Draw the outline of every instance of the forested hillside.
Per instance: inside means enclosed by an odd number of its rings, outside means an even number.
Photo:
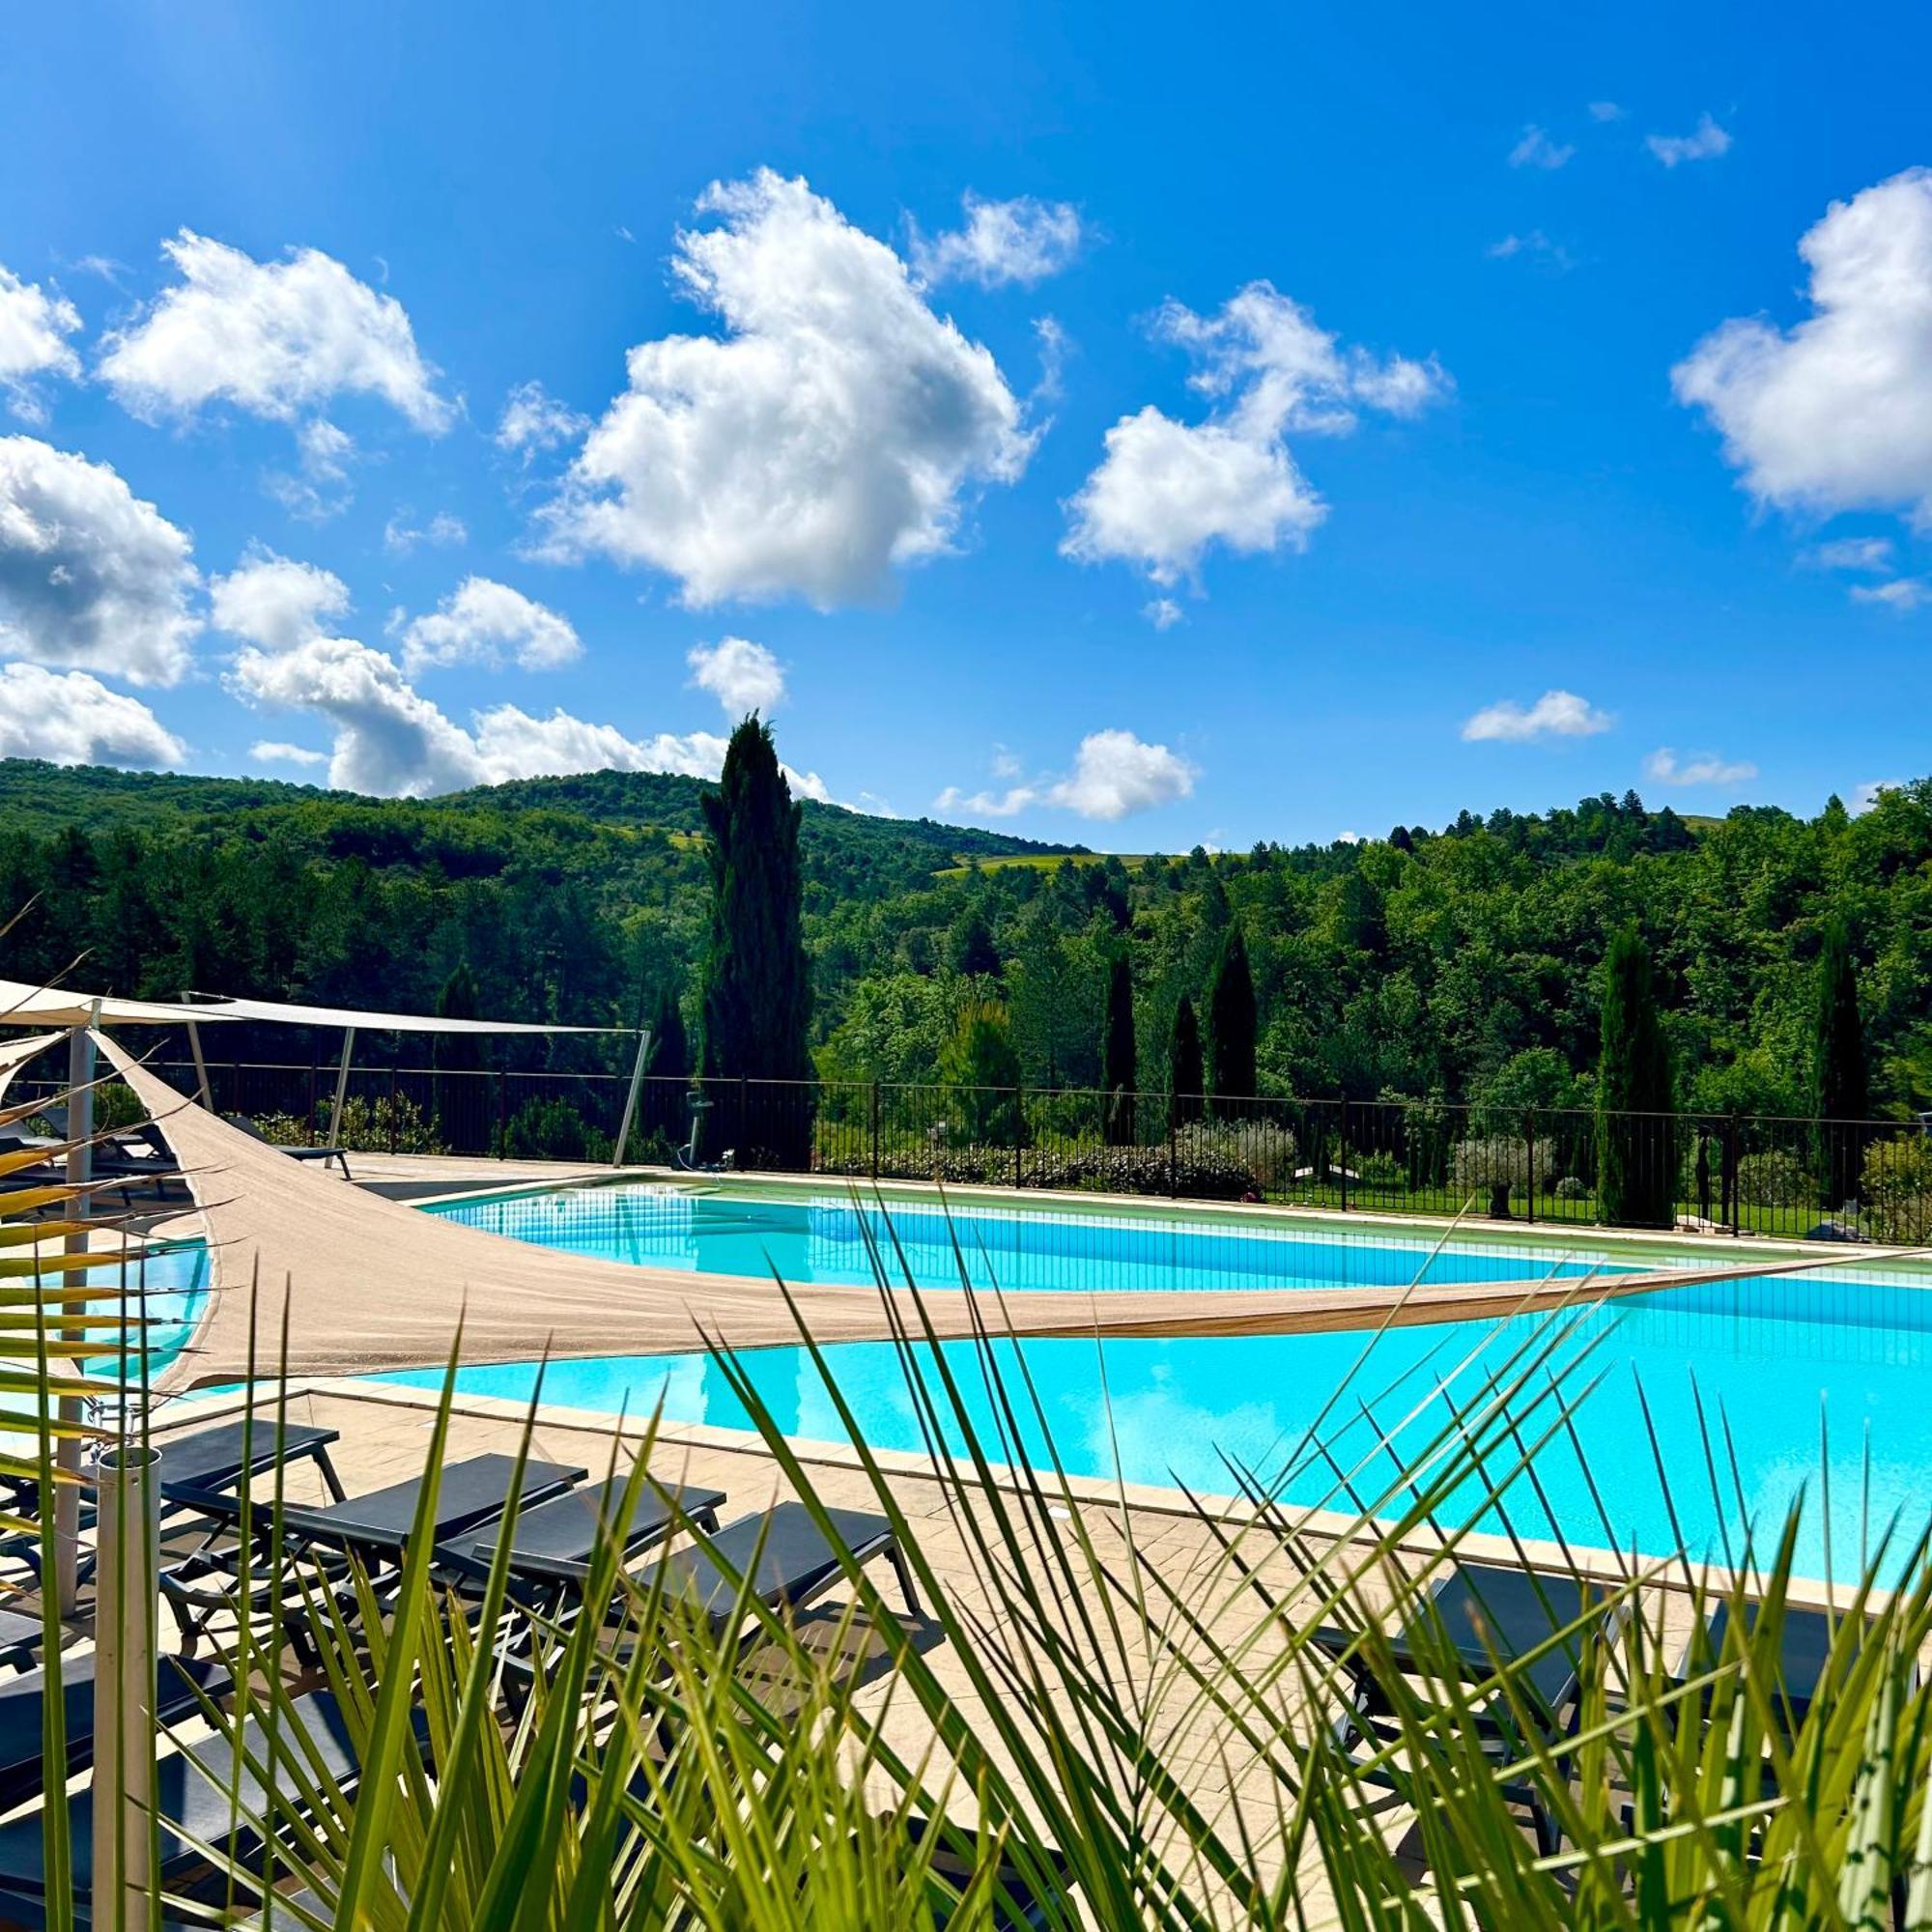
[[[964,999],[998,990],[1029,1085],[1097,1083],[1108,968],[1123,949],[1132,969],[1142,1087],[1164,1085],[1169,1019],[1181,992],[1199,995],[1230,920],[1242,923],[1260,1001],[1259,1076],[1263,1092],[1587,1105],[1596,1051],[1598,973],[1610,933],[1633,922],[1650,942],[1662,982],[1681,1100],[1696,1107],[1806,1113],[1813,966],[1827,921],[1843,917],[1856,961],[1877,1105],[1887,1113],[1932,1105],[1932,781],[1889,791],[1856,819],[1834,802],[1814,820],[1756,807],[1700,823],[1607,795],[1539,814],[1495,813],[1366,842],[1172,858],[1053,861],[1049,849],[992,835],[807,807],[803,833],[816,1057],[827,1074],[931,1079]],[[171,994],[185,986],[426,1009],[459,963],[474,974],[482,1009],[505,1016],[630,1021],[668,986],[690,1000],[706,910],[695,781],[619,773],[522,783],[419,804],[370,801],[292,786],[77,771],[0,763],[0,905],[37,904],[3,947],[10,977],[51,978],[88,952],[76,980],[129,992]],[[980,864],[1025,853],[1047,863]]]

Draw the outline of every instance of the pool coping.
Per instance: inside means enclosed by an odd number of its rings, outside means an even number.
[[[1741,1577],[1761,1589],[1762,1573],[1684,1557],[1471,1530],[1456,1535],[1456,1548],[1470,1558],[1505,1566],[1560,1569],[1610,1587],[1641,1575],[1644,1587],[1686,1597],[1725,1592]],[[1258,1520],[1254,1502],[1241,1495],[1026,1469],[993,1462],[987,1465],[993,1489],[1008,1494],[1032,1493],[1037,1488],[1085,1506],[1238,1526]],[[863,1455],[852,1443],[787,1435],[783,1439],[802,1464],[864,1475],[867,1459],[883,1473],[945,1487],[951,1480],[922,1452],[872,1448]],[[345,1400],[435,1414],[442,1402],[439,1391],[361,1378],[303,1378],[264,1391],[270,1401],[284,1393],[289,1404],[311,1398]],[[653,1446],[719,1450],[775,1460],[757,1432],[701,1423],[664,1423],[657,1429]],[[582,1431],[637,1443],[644,1433],[635,1415],[545,1402],[534,1408],[534,1425]],[[246,1391],[170,1397],[149,1424],[157,1433],[220,1419],[247,1407]],[[451,1415],[523,1425],[533,1416],[528,1401],[457,1391],[450,1397]],[[1794,1572],[1786,1594],[1791,1604],[1837,1612],[1856,1591],[1856,1579],[1822,1579]],[[1294,1519],[1297,1533],[1337,1544],[1354,1538],[1361,1519],[1331,1509],[1300,1508]],[[1390,1540],[1392,1549],[1422,1562],[1441,1557],[1441,1538],[1412,1534]],[[1876,1605],[1889,1602],[1894,1590],[1875,1587],[1867,1601]]]

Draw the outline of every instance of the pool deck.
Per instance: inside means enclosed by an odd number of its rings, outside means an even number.
[[[1247,1645],[1251,1669],[1283,1651],[1278,1628],[1244,1588],[1231,1588],[1219,1539],[1251,1520],[1245,1505],[1232,1498],[1188,1499],[1170,1490],[1070,1478],[1063,1500],[1115,1575],[1131,1574],[1136,1550],[1198,1614],[1216,1644]],[[1179,1772],[1191,1799],[1227,1833],[1239,1814],[1264,1860],[1279,1835],[1279,1793],[1265,1769],[1232,1752],[1226,1723],[1203,1708],[1172,1662],[1145,1655],[1110,1662],[1145,1697],[1144,1728]],[[295,1385],[288,1398],[290,1418],[341,1431],[331,1456],[351,1494],[415,1476],[421,1469],[438,1398],[414,1389],[345,1380]],[[969,1504],[923,1456],[887,1451],[876,1459],[894,1499],[916,1525],[920,1544],[957,1610],[986,1619],[991,1644],[1015,1635],[980,1576],[957,1513]],[[686,1425],[667,1430],[653,1445],[649,1467],[661,1480],[702,1484],[727,1492],[726,1520],[791,1493],[778,1464],[755,1435],[721,1428]],[[618,1449],[618,1418],[548,1406],[535,1418],[531,1453],[603,1472]],[[459,1394],[453,1406],[448,1457],[516,1450],[526,1419],[523,1404]],[[849,1445],[795,1444],[817,1496],[833,1507],[878,1508],[872,1482]],[[861,1710],[882,1719],[888,1740],[914,1761],[930,1742],[929,1724],[909,1696],[892,1696],[892,1672],[876,1666],[858,1693]],[[930,1666],[968,1722],[999,1751],[982,1694],[933,1621],[914,1633]],[[1678,1570],[1646,1588],[1646,1614],[1673,1645],[1690,1632],[1689,1572]],[[170,1403],[155,1418],[156,1439],[164,1456],[168,1434],[238,1412],[238,1397]],[[1515,1565],[1563,1560],[1552,1546],[1472,1535],[1461,1545],[1465,1556]],[[1288,1590],[1298,1568],[1272,1539],[1242,1553],[1270,1581]],[[1572,1551],[1573,1567],[1611,1584],[1628,1576],[1627,1561],[1609,1552]],[[800,1620],[810,1641],[835,1637],[841,1613],[838,1594]],[[1308,1545],[1331,1542],[1351,1527],[1343,1518],[1312,1514],[1304,1520]],[[1399,1848],[1411,1836],[1407,1813],[1393,1799],[1378,1825]],[[1403,1552],[1419,1573],[1440,1559],[1438,1552],[1420,1543]],[[1302,1697],[1291,1675],[1280,1682],[1284,1712],[1294,1719]],[[1098,1611],[1102,1587],[1086,1576],[1078,1587],[1089,1610]],[[1312,1863],[1304,1874],[1311,1904],[1326,1890]],[[892,1577],[881,1568],[877,1581],[889,1605],[898,1603]],[[1826,1603],[1822,1590],[1800,1585],[1791,1600]],[[1069,1605],[1060,1613],[1077,1642],[1078,1621]],[[852,1662],[861,1672],[878,1660],[861,1653]],[[291,1482],[291,1500],[322,1500],[302,1492]],[[1184,1644],[1205,1658],[1202,1638]]]

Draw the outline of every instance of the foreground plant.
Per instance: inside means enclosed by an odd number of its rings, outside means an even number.
[[[1234,1506],[1192,1498],[1194,1555],[1145,1546],[1134,1512],[1096,1503],[1060,1469],[1023,1350],[993,1335],[940,1349],[910,1286],[884,1296],[945,1503],[945,1526],[906,1513],[897,1482],[871,1456],[796,1302],[802,1338],[925,1599],[918,1623],[853,1563],[839,1610],[788,1622],[745,1590],[717,1623],[626,1573],[607,1542],[581,1594],[609,1616],[530,1613],[512,1605],[505,1559],[468,1596],[440,1585],[419,1534],[399,1579],[319,1579],[287,1557],[269,1499],[263,1564],[320,1642],[320,1675],[347,1714],[363,1775],[353,1791],[312,1764],[249,1819],[309,1887],[305,1902],[269,1901],[275,1921],[406,1928],[994,1926],[1026,1922],[1051,1926],[1932,1926],[1932,1713],[1917,1663],[1932,1631],[1926,1539],[1883,1528],[1848,1589],[1816,1689],[1798,1697],[1782,1664],[1798,1516],[1742,1544],[1739,1581],[1717,1584],[1690,1562],[1535,1552],[1554,1612],[1543,1641],[1471,1661],[1435,1610],[1430,1582],[1480,1534],[1520,1542],[1553,1460],[1575,1454],[1603,1331],[1578,1311],[1476,1328],[1429,1392],[1365,1430],[1352,1378],[1272,1468],[1228,1467]],[[242,1627],[232,1659],[242,1705],[212,1721],[294,1729],[285,1635]],[[827,1527],[826,1502],[738,1360],[716,1357],[791,1489]],[[1555,1726],[1540,1674],[1559,1653],[1575,1662],[1574,1717]],[[425,1465],[440,1470],[452,1408],[454,1352]],[[1725,1630],[1678,1675],[1679,1652],[1721,1605]],[[228,1875],[231,1910],[255,1909],[246,1861]],[[651,1426],[622,1455],[674,1465]],[[1708,1480],[1728,1465],[1720,1421],[1707,1429]],[[976,1424],[973,1385],[992,1395],[994,1430]]]

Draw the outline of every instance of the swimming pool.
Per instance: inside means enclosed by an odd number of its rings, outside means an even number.
[[[204,1243],[193,1241],[151,1248],[140,1262],[129,1266],[127,1286],[144,1289],[142,1312],[153,1325],[148,1332],[148,1379],[154,1381],[185,1346],[198,1323],[210,1282],[210,1259]],[[121,1367],[120,1352],[106,1349],[85,1365],[89,1375],[117,1378]],[[90,1272],[89,1281],[102,1289],[104,1310],[106,1291],[119,1292],[121,1285],[116,1268],[111,1264]],[[138,1384],[141,1373],[138,1350],[128,1350],[128,1379]]]
[[[874,1278],[867,1234],[901,1280],[906,1267],[922,1289],[958,1288],[962,1261],[975,1286],[1009,1290],[1080,1291],[1326,1288],[1493,1281],[1629,1268],[1580,1247],[1491,1243],[1464,1237],[1433,1258],[1431,1239],[1362,1231],[1331,1232],[1293,1224],[1234,1226],[1181,1215],[1086,1213],[1037,1207],[955,1203],[949,1210],[919,1201],[893,1201],[888,1210],[831,1190],[791,1199],[749,1192],[696,1193],[647,1183],[517,1195],[429,1209],[496,1235],[588,1256],[697,1273],[767,1278],[775,1267],[788,1283],[869,1284]]]
[[[1548,1319],[1563,1321],[1576,1427],[1537,1451],[1533,1483],[1518,1479],[1507,1499],[1511,1525],[1522,1536],[1727,1560],[1740,1554],[1747,1521],[1771,1540],[1794,1499],[1805,1495],[1797,1568],[1809,1577],[1848,1573],[1894,1512],[1915,1536],[1932,1508],[1932,1291],[1924,1276],[1855,1268],[1833,1276],[1685,1286],[1561,1317],[1349,1333],[1240,1338],[1037,1340],[1018,1345],[1060,1460],[1071,1474],[1229,1493],[1237,1468],[1258,1472],[1291,1502],[1347,1507],[1326,1468],[1283,1463],[1326,1408],[1323,1441],[1341,1466],[1388,1458],[1376,1442],[1445,1378],[1463,1399]],[[1361,1229],[1236,1228],[1176,1216],[1113,1216],[974,1205],[951,1216],[975,1280],[1015,1289],[1320,1287],[1434,1281],[1480,1281],[1695,1262],[1662,1252],[1604,1262],[1587,1249],[1458,1239],[1431,1260],[1431,1241]],[[442,1211],[517,1238],[703,1274],[781,1272],[790,1282],[870,1280],[859,1210],[845,1196],[687,1195],[627,1187],[474,1203]],[[699,1354],[554,1363],[543,1384],[546,1402],[636,1415],[662,1401],[668,1422],[752,1426],[719,1367]],[[888,1345],[850,1343],[825,1351],[840,1390],[873,1448],[920,1452],[925,1446],[901,1360]],[[777,1348],[742,1357],[760,1399],[788,1435],[841,1440],[835,1406],[803,1350]],[[893,1203],[890,1222],[922,1286],[956,1287],[958,1275],[946,1217],[924,1205]],[[944,1345],[975,1425],[1002,1461],[991,1400],[967,1343]],[[525,1365],[464,1370],[465,1391],[527,1400],[536,1371]],[[1030,1425],[1017,1456],[1042,1464],[1046,1444]],[[395,1378],[434,1388],[438,1373]]]

